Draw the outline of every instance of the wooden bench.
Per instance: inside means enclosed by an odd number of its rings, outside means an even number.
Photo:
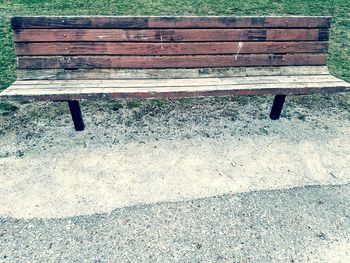
[[[270,115],[271,119],[279,118],[286,95],[298,94],[342,92],[350,90],[350,84],[330,75],[326,64],[331,17],[137,17],[44,17],[13,17],[11,21],[13,30],[18,69],[16,82],[0,94],[1,99],[68,101],[73,120],[76,130],[83,130],[84,126],[78,101],[88,99],[161,98],[170,98],[212,96],[275,94],[275,98]]]

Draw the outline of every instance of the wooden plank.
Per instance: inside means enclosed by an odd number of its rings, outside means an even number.
[[[12,29],[29,28],[148,28],[148,17],[127,17],[117,16],[119,17],[107,16],[16,16],[11,18],[11,23]]]
[[[314,17],[288,16],[286,17],[198,17],[149,17],[149,27],[162,28],[201,28],[201,27],[208,28],[246,28],[280,28],[278,27],[287,28],[308,28],[329,27],[331,22],[331,17]]]
[[[149,29],[145,30],[129,29],[60,29],[19,29],[14,32],[14,42],[67,42],[84,41],[109,42],[113,41],[118,42],[133,42],[137,41],[152,42],[169,42],[197,42],[240,41],[316,41],[318,40],[323,41],[328,40],[328,29],[159,29],[155,30]]]
[[[56,43],[16,43],[16,53],[20,56],[47,55],[188,55],[211,54],[262,54],[300,53],[323,53],[327,51],[328,47],[328,42],[219,42],[215,43],[211,42],[195,43],[127,43],[105,42],[92,42],[66,43],[58,42]]]
[[[73,57],[18,57],[18,68],[25,69],[67,68],[73,69],[78,68],[182,68],[211,67],[253,66],[279,66],[314,65],[326,65],[326,55],[322,54],[299,54],[273,55],[265,54],[263,55],[241,55],[233,56],[227,55],[220,56],[216,55],[196,56],[110,56],[88,57]]]
[[[244,77],[222,78],[205,78],[177,79],[144,79],[112,80],[46,80],[24,81],[16,81],[12,86],[44,85],[48,88],[81,87],[90,87],[95,86],[100,88],[113,87],[119,87],[123,88],[126,87],[130,88],[137,87],[157,87],[180,86],[195,86],[218,85],[241,84],[258,84],[289,83],[312,82],[314,83],[339,82],[339,79],[331,75],[309,75],[304,76],[264,76]]]
[[[72,92],[78,93],[82,90],[89,89],[93,92],[100,91],[102,90],[107,93],[110,89],[116,92],[126,92],[133,93],[141,91],[146,92],[163,92],[184,91],[219,90],[231,90],[254,89],[258,90],[262,88],[264,89],[285,88],[299,88],[318,87],[322,88],[327,87],[337,87],[341,86],[345,88],[350,88],[350,84],[340,80],[336,81],[317,82],[309,81],[305,82],[301,81],[291,81],[268,83],[244,83],[240,84],[234,83],[210,83],[206,85],[192,85],[187,83],[187,85],[178,85],[180,83],[173,83],[177,85],[160,86],[144,86],[144,82],[139,85],[130,87],[125,86],[109,86],[95,85],[87,83],[81,84],[78,86],[65,86],[46,84],[48,85],[13,85],[6,90],[9,92],[20,92],[24,93],[29,92],[40,94],[41,90],[50,93],[61,92],[59,93]]]
[[[266,31],[266,40],[269,41],[310,41],[314,40],[323,41],[327,41],[326,37],[327,35],[328,29],[269,29],[267,30]],[[321,31],[322,31],[325,37],[322,40],[319,36]]]
[[[326,28],[330,27],[331,17],[307,17],[297,16],[275,17],[125,17],[101,16],[69,17],[65,16],[55,17],[42,16],[24,17],[17,16],[11,19],[11,24],[13,29],[26,28]]]
[[[140,30],[135,30],[131,29],[127,30],[119,29],[27,29],[23,30],[14,31],[14,42],[58,42],[91,41],[103,42],[104,41],[121,41],[125,42],[140,41],[152,42],[153,41],[160,41],[164,42],[171,41],[181,42],[202,41],[219,41],[252,40],[266,40],[266,29],[186,29]],[[310,36],[305,29],[299,29],[305,33],[294,32],[290,32],[290,34],[304,34],[307,40],[317,40],[318,36],[318,29],[312,29],[314,36]]]
[[[17,69],[17,80],[57,80],[102,79],[153,79],[176,78],[198,78],[221,77],[261,76],[272,76],[319,75],[330,75],[327,66],[300,66],[290,67],[287,66],[283,67],[238,67],[216,68],[184,68],[174,69],[170,68],[166,69],[80,69],[74,70],[56,69],[30,70]]]
[[[319,33],[318,38],[319,41],[328,41],[329,39],[329,29],[327,28],[325,29],[319,29]]]
[[[219,85],[197,86],[175,87],[132,88],[88,88],[90,87],[80,88],[48,89],[43,86],[33,88],[29,88],[25,86],[21,86],[21,88],[8,88],[0,94],[0,99],[27,100],[57,100],[80,99],[103,99],[126,98],[170,98],[189,97],[212,96],[245,95],[280,94],[288,95],[293,94],[325,93],[340,92],[350,92],[350,84],[343,81],[338,82],[320,83],[314,83],[310,82],[304,83],[294,83],[262,84],[240,85]]]

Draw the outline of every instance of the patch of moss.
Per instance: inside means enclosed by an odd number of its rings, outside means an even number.
[[[4,116],[7,115],[11,114],[18,110],[18,107],[10,103],[9,103],[3,102],[5,103],[0,103],[0,115]]]

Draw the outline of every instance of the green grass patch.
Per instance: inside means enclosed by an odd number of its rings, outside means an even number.
[[[136,99],[130,99],[132,100],[127,100],[126,105],[127,108],[130,109],[138,107],[141,105],[142,105],[142,100]]]
[[[0,115],[4,116],[7,115],[11,114],[18,110],[18,107],[10,103],[0,103]]]

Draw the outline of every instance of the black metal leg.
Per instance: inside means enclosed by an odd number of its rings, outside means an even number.
[[[83,131],[85,127],[84,124],[80,108],[79,103],[80,102],[73,100],[75,101],[68,101],[68,103],[72,118],[74,125],[76,131]]]
[[[276,95],[273,102],[272,108],[270,114],[270,119],[274,120],[278,120],[280,116],[283,106],[283,105],[285,101],[286,95]]]

